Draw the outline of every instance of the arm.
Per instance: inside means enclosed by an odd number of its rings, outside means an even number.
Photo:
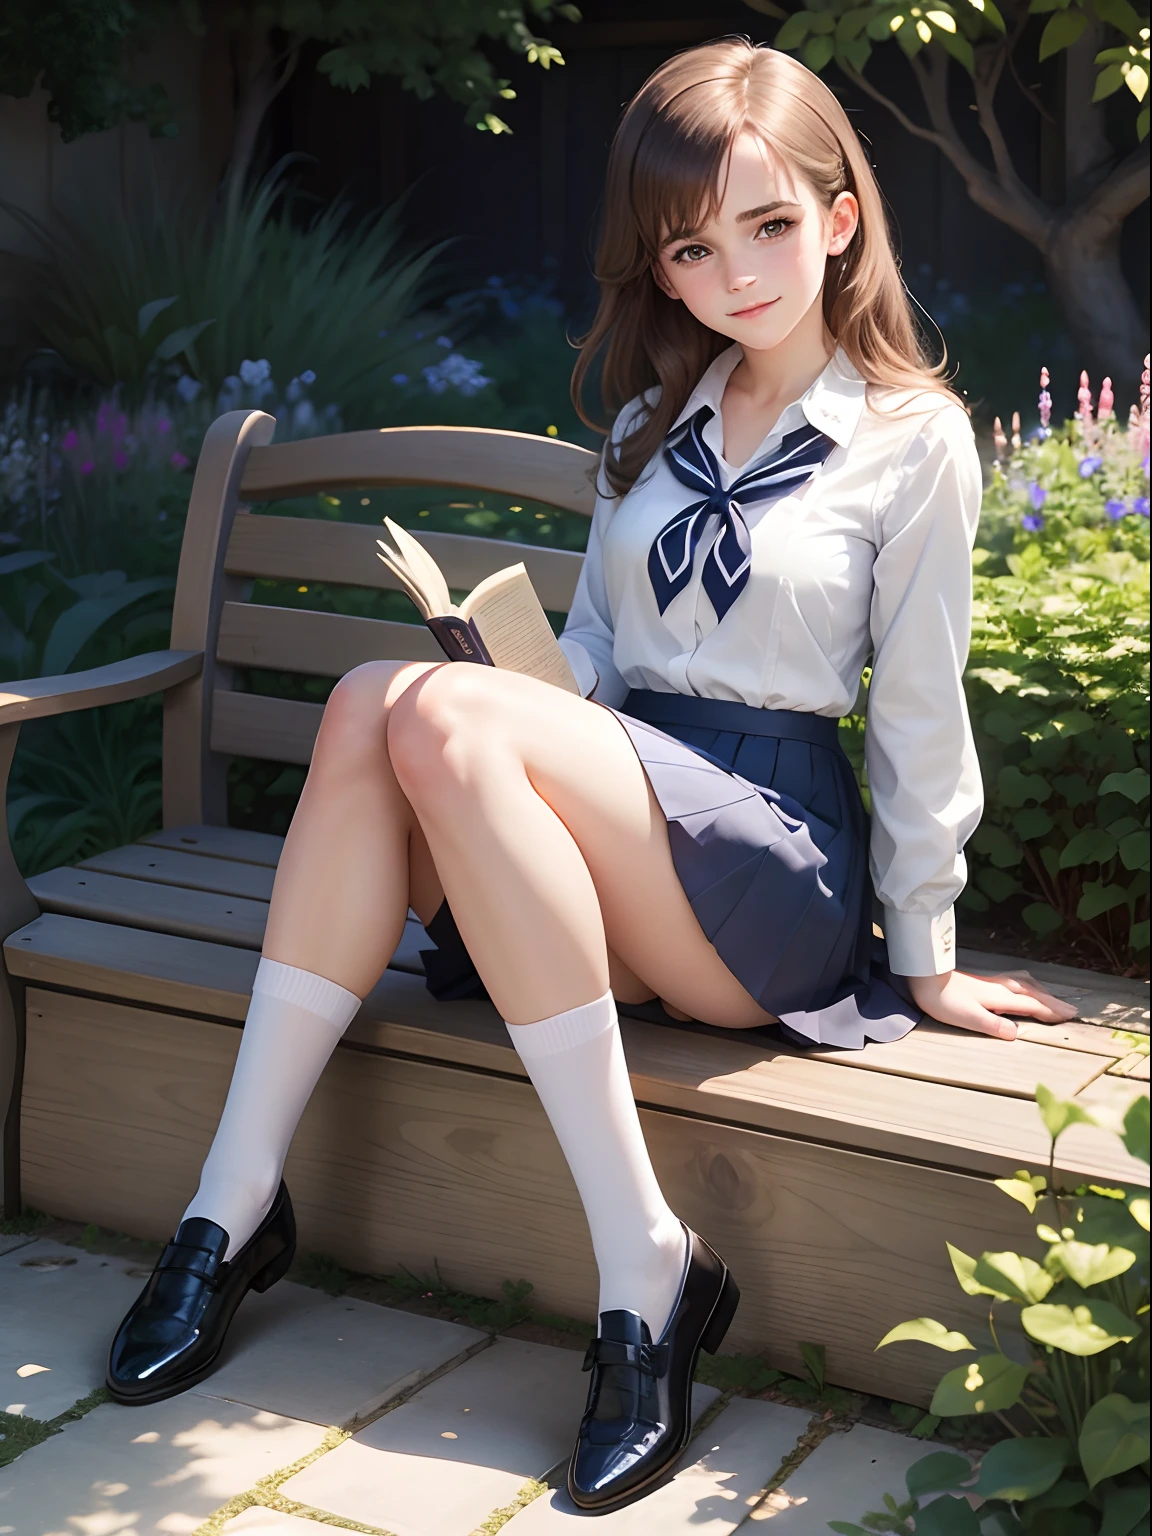
[[[1077,1011],[1032,982],[1009,977],[977,978],[955,971],[955,900],[966,884],[964,845],[979,821],[983,805],[982,783],[962,683],[970,640],[972,552],[981,498],[980,468],[968,421],[958,407],[943,407],[910,444],[890,499],[878,509],[878,540],[871,622],[874,656],[867,715],[866,758],[873,806],[870,860],[875,889],[885,909],[885,930],[892,970],[907,977],[915,1003],[935,1020],[1006,1039],[1014,1038],[1017,1026],[999,1015],[1016,1012],[1053,1024],[1075,1017]]]

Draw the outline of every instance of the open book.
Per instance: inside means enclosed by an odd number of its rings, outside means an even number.
[[[478,584],[458,606],[451,602],[448,585],[437,563],[411,534],[386,517],[383,521],[396,547],[378,539],[379,557],[398,579],[449,659],[490,665],[529,675],[579,695],[579,687],[547,619],[523,563],[498,571]]]

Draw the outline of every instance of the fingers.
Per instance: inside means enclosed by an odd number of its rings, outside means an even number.
[[[965,1010],[962,1016],[949,1022],[954,1023],[956,1027],[1004,1040],[1014,1040],[1017,1035],[1017,1026],[1013,1021],[1003,1018],[976,1003],[970,1010]]]
[[[1003,998],[993,995],[980,997],[980,1005],[986,1010],[999,1014],[1005,1013],[1027,1017],[1051,1024],[1066,1022],[1076,1014],[1068,1012],[1068,1006],[1055,999],[1046,1000],[1043,996],[1018,995],[1013,997]]]

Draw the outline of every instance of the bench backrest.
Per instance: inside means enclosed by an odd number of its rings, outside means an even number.
[[[207,432],[191,495],[177,582],[171,645],[205,652],[203,674],[170,691],[164,702],[164,825],[198,822],[225,824],[227,760],[234,754],[307,765],[322,715],[322,705],[235,691],[231,669],[238,666],[337,678],[368,659],[439,660],[443,655],[424,626],[250,603],[253,578],[391,589],[400,585],[375,554],[379,525],[249,513],[245,506],[323,492],[401,486],[464,487],[526,499],[591,516],[596,454],[560,440],[487,429],[414,427],[348,433],[271,445],[274,419],[260,411],[235,411],[220,417]],[[469,589],[489,573],[522,559],[546,609],[567,612],[584,557],[577,553],[472,536],[427,533],[422,538],[453,588]]]

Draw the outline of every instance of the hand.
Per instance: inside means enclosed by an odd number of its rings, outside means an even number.
[[[1000,1014],[1020,1014],[1050,1024],[1067,1022],[1077,1017],[1076,1007],[1051,995],[1029,976],[1020,978],[1012,976],[979,977],[956,971],[938,975],[906,978],[914,1000],[928,1016],[946,1024],[1007,1040],[1017,1036],[1017,1023],[1001,1018]]]

